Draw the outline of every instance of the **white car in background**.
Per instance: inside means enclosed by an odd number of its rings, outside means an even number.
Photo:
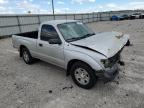
[[[141,15],[141,13],[137,13],[130,15],[130,19],[139,19]]]

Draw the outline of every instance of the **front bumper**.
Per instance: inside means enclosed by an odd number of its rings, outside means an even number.
[[[119,71],[118,64],[116,64],[111,68],[107,68],[107,69],[96,72],[96,76],[98,76],[98,78],[102,79],[104,82],[105,83],[109,82],[115,79],[115,78],[119,73]]]

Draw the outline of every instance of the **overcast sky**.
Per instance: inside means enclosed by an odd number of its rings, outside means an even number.
[[[122,10],[127,10],[140,9],[144,9],[144,0],[54,0],[55,8],[55,12],[58,13],[79,13],[92,12],[105,11]],[[51,0],[0,0],[0,14],[24,14],[28,12],[28,11],[32,11],[30,12],[36,14],[38,13],[45,14],[50,14],[52,13],[51,4]]]

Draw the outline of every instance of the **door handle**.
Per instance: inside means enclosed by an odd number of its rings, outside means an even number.
[[[39,43],[39,46],[42,47],[43,47],[43,44]]]

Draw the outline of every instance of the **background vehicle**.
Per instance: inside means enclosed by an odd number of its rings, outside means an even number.
[[[112,21],[127,20],[130,19],[130,16],[126,14],[119,16],[114,15],[109,19]]]
[[[130,19],[139,19],[141,14],[142,13],[137,13],[130,15]]]
[[[55,21],[50,21],[42,23],[39,28],[39,31],[37,31],[25,33],[14,35],[12,37],[13,46],[18,49],[20,53],[20,57],[22,57],[26,64],[31,64],[35,58],[45,61],[58,66],[65,69],[68,76],[70,74],[73,80],[78,86],[83,88],[88,89],[92,88],[95,84],[97,80],[97,78],[101,78],[102,79],[106,82],[113,80],[117,75],[118,73],[118,63],[120,60],[120,54],[122,50],[128,41],[129,37],[128,35],[122,33],[116,32],[108,32],[104,33],[96,34],[84,24],[78,21],[68,20],[67,21],[63,20],[53,20]]]
[[[111,21],[115,21],[124,20],[124,18],[120,16],[113,15],[110,19]]]
[[[124,20],[128,20],[130,18],[129,15],[125,14],[121,16]]]
[[[140,19],[144,19],[144,15],[143,12],[140,16]]]

